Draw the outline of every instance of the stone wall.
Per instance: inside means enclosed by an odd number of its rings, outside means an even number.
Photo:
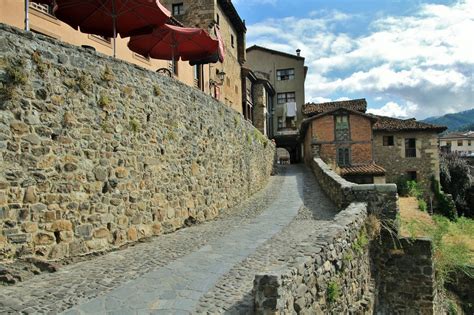
[[[441,305],[438,301],[435,279],[435,273],[433,259],[433,245],[430,239],[411,239],[401,238],[395,241],[386,234],[387,239],[382,241],[383,246],[379,246],[379,251],[375,258],[377,270],[377,289],[378,293],[375,307],[378,314],[411,314],[415,311],[420,314],[439,314],[436,308]]]
[[[300,245],[299,252],[303,254],[293,261],[264,273],[256,275],[254,282],[255,302],[257,314],[373,314],[374,293],[372,289],[369,249],[365,223],[367,216],[366,204],[354,203],[338,214],[335,218],[333,224],[315,232],[304,244]]]
[[[375,214],[392,226],[395,230],[399,230],[396,224],[397,215],[399,211],[397,189],[396,184],[357,184],[349,182],[337,174],[325,163],[319,158],[314,158],[310,166],[324,191],[337,206],[341,209],[346,207],[353,202],[366,202],[368,206],[368,210],[370,214]]]
[[[440,172],[439,167],[438,133],[431,131],[418,131],[396,132],[374,131],[374,155],[375,163],[386,169],[386,182],[391,183],[396,183],[399,178],[407,175],[407,171],[416,171],[417,175],[417,180],[425,192],[425,196],[432,195],[431,190],[431,178],[433,177],[438,180]],[[405,157],[405,138],[416,138],[416,157]],[[394,146],[383,146],[383,136],[394,136]]]
[[[214,218],[221,209],[235,205],[264,186],[272,170],[274,146],[236,112],[206,95],[175,80],[111,58],[38,35],[0,25],[0,259],[30,255],[56,259],[110,249],[145,237],[173,231],[185,225]]]
[[[398,198],[396,185],[392,184],[360,185],[348,182],[334,172],[320,158],[314,158],[311,167],[322,188],[331,199],[341,208],[352,207],[355,202],[364,202],[367,206],[367,212],[379,218],[382,227],[380,237],[370,244],[371,252],[372,281],[373,279],[376,301],[373,310],[378,314],[405,314],[409,313],[436,314],[441,305],[436,288],[432,241],[425,239],[406,239],[398,236]],[[339,215],[343,214],[348,210],[343,210]],[[363,273],[361,277],[367,277]]]

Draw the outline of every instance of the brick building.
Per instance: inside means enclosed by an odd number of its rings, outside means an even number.
[[[357,182],[371,182],[366,178],[361,179],[357,172],[368,174],[373,173],[375,182],[379,180],[378,176],[384,171],[386,182],[395,183],[400,179],[415,180],[420,183],[425,192],[429,192],[431,187],[431,178],[439,179],[439,160],[438,133],[443,132],[446,127],[419,122],[414,119],[400,119],[389,117],[366,114],[367,104],[365,99],[331,102],[317,104],[311,103],[303,106],[303,113],[309,117],[303,123],[301,137],[304,141],[304,155],[307,163],[315,153],[329,164],[334,166],[339,173],[349,180]],[[358,174],[353,177],[354,173],[348,174],[349,171]]]
[[[386,176],[387,182],[396,183],[399,179],[404,178],[411,180],[415,180],[420,183],[423,190],[427,193],[431,191],[431,178],[439,179],[439,157],[438,134],[446,130],[446,127],[419,122],[414,119],[399,119],[390,117],[376,116],[378,120],[373,129],[375,150],[374,148],[375,162],[386,169]]]
[[[384,183],[385,170],[374,163],[373,142],[373,137],[372,128],[377,119],[373,116],[357,110],[357,104],[366,100],[357,100],[353,101],[339,102],[339,105],[326,103],[319,106],[312,104],[305,109],[305,113],[312,113],[311,117],[303,121],[301,129],[301,134],[304,138],[304,154],[305,162],[309,163],[314,156],[317,156],[324,160],[327,164],[332,165],[336,172],[348,180],[358,183]]]
[[[223,63],[210,64],[199,66],[195,66],[195,80],[198,82],[204,82],[200,89],[207,92],[237,111],[242,113],[242,66],[245,62],[246,58],[245,43],[246,27],[230,0],[161,0],[160,2],[172,12],[173,16],[185,26],[190,27],[198,27],[207,30],[210,34],[216,25],[219,29],[225,46],[225,59]]]

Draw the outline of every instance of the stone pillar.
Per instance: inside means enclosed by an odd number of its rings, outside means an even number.
[[[320,158],[320,149],[321,145],[317,143],[317,141],[314,137],[311,142],[311,150],[313,158]]]

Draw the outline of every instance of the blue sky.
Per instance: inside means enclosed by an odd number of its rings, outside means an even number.
[[[294,54],[297,48],[301,49],[310,70],[306,81],[306,101],[319,102],[357,98],[367,98],[370,112],[390,116],[423,118],[474,108],[474,38],[474,0],[444,1],[366,0],[233,0],[234,4],[247,25],[247,46],[256,44]]]

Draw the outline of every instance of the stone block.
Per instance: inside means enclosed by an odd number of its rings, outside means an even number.
[[[32,204],[37,202],[38,200],[38,198],[35,191],[35,187],[31,186],[25,189],[25,191],[23,199],[23,203],[28,203]]]
[[[90,224],[82,224],[75,227],[75,234],[79,237],[81,237],[85,239],[90,239],[92,236],[93,226]]]
[[[35,222],[24,222],[22,225],[22,230],[27,233],[33,233],[37,231],[38,229],[38,224]]]
[[[72,231],[72,223],[68,220],[55,220],[51,226],[50,230],[53,231]]]
[[[137,241],[138,239],[138,233],[136,228],[134,227],[130,227],[127,231],[127,236],[128,240],[133,241]]]
[[[111,233],[110,232],[107,228],[103,227],[100,228],[96,229],[95,229],[93,233],[93,236],[96,238],[102,239],[103,238],[107,239],[111,237]]]
[[[19,135],[29,132],[29,128],[28,125],[20,121],[14,121],[10,123],[10,128],[13,133]]]
[[[47,233],[43,232],[39,232],[34,236],[34,240],[33,240],[35,245],[50,245],[56,242],[54,241],[56,240],[54,234]]]

